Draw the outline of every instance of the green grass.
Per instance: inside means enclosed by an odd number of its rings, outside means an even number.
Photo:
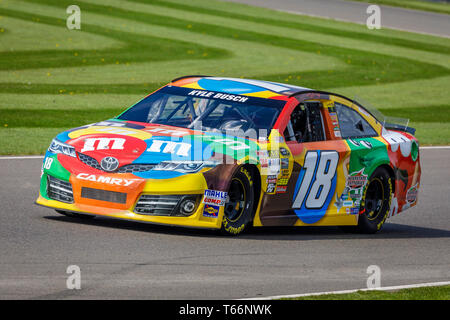
[[[435,2],[420,0],[351,0],[353,1],[368,2],[366,3],[376,4],[387,5],[405,8],[410,9],[420,10],[433,12],[446,14],[450,14],[450,6],[448,2],[442,1]]]
[[[334,294],[318,295],[295,298],[292,300],[450,300],[450,286],[437,286],[435,287],[428,287],[405,289],[394,291],[379,291],[375,290],[367,291],[358,291],[354,293],[344,294]],[[287,298],[282,300],[288,300]]]
[[[450,144],[449,119],[450,39],[385,29],[381,30],[369,30],[362,25],[296,15],[233,3],[202,0],[185,1],[181,0],[132,0],[76,1],[81,9],[81,30],[67,30],[65,8],[73,2],[69,0],[0,0],[0,154],[22,154],[43,153],[54,135],[59,131],[113,117],[142,97],[176,77],[187,74],[203,74],[261,79],[283,82],[340,93],[382,110],[386,115],[410,118],[421,144]]]

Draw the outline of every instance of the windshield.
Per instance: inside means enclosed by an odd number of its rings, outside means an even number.
[[[166,86],[145,98],[120,115],[117,119],[141,122],[162,124],[199,130],[225,133],[229,134],[251,136],[250,132],[256,133],[256,137],[267,136],[286,101],[267,99],[195,89]]]

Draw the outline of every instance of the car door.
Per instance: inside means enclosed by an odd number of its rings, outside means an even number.
[[[339,214],[341,207],[335,204],[336,196],[345,184],[345,168],[348,155],[348,149],[339,136],[338,131],[334,130],[333,123],[329,113],[330,101],[305,101],[304,106],[305,112],[297,113],[295,109],[291,115],[291,122],[298,122],[298,117],[306,117],[306,123],[296,127],[293,123],[293,131],[305,130],[298,135],[296,139],[287,142],[295,160],[298,165],[294,167],[293,176],[296,182],[292,195],[292,208],[302,223],[307,224],[319,224],[324,217],[330,218]],[[301,103],[297,108],[302,108]]]
[[[305,101],[297,105],[290,114],[290,119],[284,131],[284,137],[293,162],[292,172],[281,193],[278,192],[265,198],[264,209],[260,216],[263,225],[333,225],[340,224],[336,216],[345,216],[346,212],[339,204],[335,205],[338,193],[340,197],[345,187],[345,168],[348,163],[349,151],[347,146],[334,129],[328,111],[331,101]],[[353,219],[350,223],[346,221],[341,224],[354,224]],[[277,186],[278,191],[280,180]]]

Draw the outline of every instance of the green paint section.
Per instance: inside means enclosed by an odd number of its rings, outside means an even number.
[[[70,176],[70,172],[63,167],[57,159],[57,155],[55,154],[48,153],[44,159],[43,164],[43,174],[41,178],[40,187],[40,193],[44,198],[49,199],[47,193],[47,176],[50,175],[54,177],[65,181],[69,181]]]
[[[358,172],[362,169],[364,169],[363,173],[369,178],[373,171],[379,166],[383,164],[389,164],[389,157],[387,151],[386,145],[380,141],[376,139],[372,138],[362,138],[358,139],[352,139],[352,141],[348,140],[348,144],[351,150],[350,162],[349,167],[349,172],[350,176],[353,173]]]
[[[217,153],[221,153],[234,159],[239,160],[247,158],[251,158],[256,159],[256,153],[259,148],[258,144],[254,141],[238,137],[227,135],[192,135],[194,145],[196,143],[209,144],[213,152]]]

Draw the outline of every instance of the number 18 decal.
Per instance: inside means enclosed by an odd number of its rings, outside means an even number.
[[[336,171],[339,160],[339,154],[335,151],[307,151],[305,158],[304,165],[300,173],[296,186],[296,191],[294,195],[293,208],[296,213],[301,220],[306,223],[315,223],[324,216],[329,203],[334,193],[336,185]]]

